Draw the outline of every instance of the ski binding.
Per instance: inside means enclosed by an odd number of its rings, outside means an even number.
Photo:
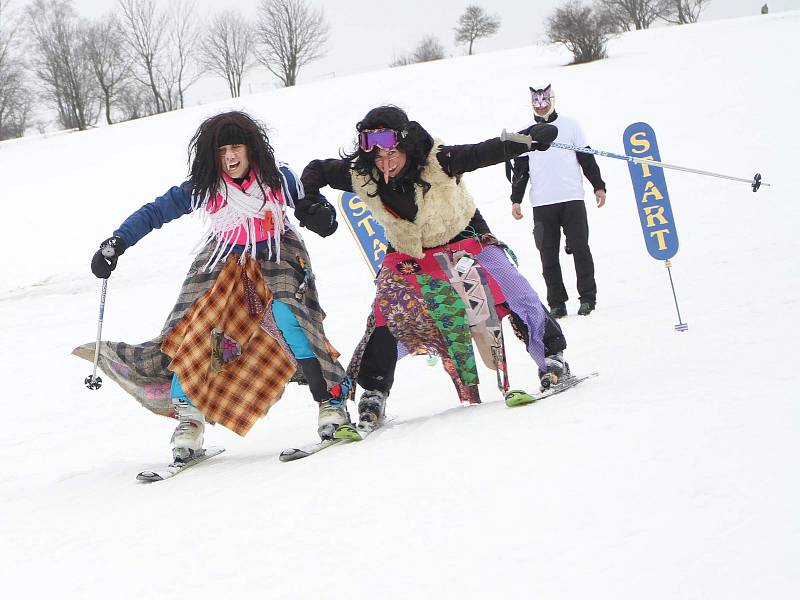
[[[599,372],[595,372],[582,376],[570,376],[552,385],[543,391],[536,394],[531,394],[521,390],[510,390],[505,395],[505,402],[507,406],[512,407],[524,406],[554,395],[558,394],[577,385],[585,380],[598,376]]]

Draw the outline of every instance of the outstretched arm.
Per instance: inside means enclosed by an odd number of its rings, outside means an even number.
[[[540,149],[542,145],[546,146],[556,138],[558,131],[555,126],[548,124],[535,124],[527,133],[540,144],[530,148],[524,143],[508,140],[503,141],[499,138],[494,138],[475,144],[448,146],[443,146],[436,155],[445,172],[452,176],[456,176],[488,166],[498,164],[532,150]]]
[[[295,216],[302,227],[306,227],[323,237],[330,235],[335,231],[338,226],[335,209],[318,190],[326,186],[345,191],[352,191],[349,163],[340,159],[312,160],[302,172],[301,181],[306,195],[297,201],[295,207]]]
[[[164,224],[192,211],[191,192],[191,182],[187,181],[180,186],[174,186],[169,191],[152,202],[144,205],[127,218],[111,237],[104,240],[92,258],[91,267],[93,274],[99,278],[107,279],[116,266],[118,257],[122,255],[127,248],[135,244],[152,230],[160,227]]]
[[[114,231],[113,235],[124,240],[126,247],[132,246],[153,230],[159,228],[163,225],[192,211],[191,192],[191,181],[187,181],[179,186],[174,186],[163,195],[157,198],[152,202],[144,205],[128,217],[116,231]]]
[[[437,155],[440,164],[447,174],[453,177],[485,167],[500,163],[529,151],[526,145],[509,141],[502,141],[498,137],[474,144],[442,146]]]

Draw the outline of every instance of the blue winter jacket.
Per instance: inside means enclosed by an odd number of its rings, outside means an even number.
[[[190,179],[178,186],[173,186],[165,194],[146,204],[129,216],[118,229],[114,231],[113,235],[122,239],[130,248],[154,229],[158,229],[166,223],[192,212],[192,203],[191,194],[192,184]],[[287,205],[293,208],[298,199],[305,197],[298,178],[288,165],[280,164],[279,169],[282,176],[282,183]]]

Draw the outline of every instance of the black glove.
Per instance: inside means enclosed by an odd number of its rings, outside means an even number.
[[[535,143],[531,145],[531,150],[536,150],[543,151],[548,149],[550,145],[556,138],[558,134],[558,130],[555,125],[544,123],[538,123],[531,126],[526,132],[532,139]]]
[[[307,208],[301,214],[297,214],[300,226],[305,227],[309,229],[322,237],[326,237],[334,233],[338,227],[335,209],[321,194],[318,201],[309,204]]]
[[[100,249],[94,253],[91,263],[91,269],[93,274],[97,277],[103,279],[107,279],[116,266],[118,257],[123,254],[128,245],[120,237],[112,237],[103,241],[100,245]]]

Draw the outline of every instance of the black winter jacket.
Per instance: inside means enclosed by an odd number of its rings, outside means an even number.
[[[442,145],[436,155],[443,171],[452,177],[459,177],[465,173],[503,162],[528,151],[527,145],[493,138],[480,143],[463,145]],[[305,192],[305,197],[297,202],[295,212],[297,219],[302,220],[311,204],[322,200],[319,190],[327,185],[335,189],[352,192],[350,161],[342,159],[325,159],[311,161],[302,172],[301,179]],[[414,222],[417,212],[415,197],[414,183],[404,178],[402,172],[387,183],[382,178],[377,182],[379,195],[385,207],[397,217]],[[451,242],[491,232],[477,208],[467,229],[454,237]],[[390,247],[387,252],[394,251]]]

